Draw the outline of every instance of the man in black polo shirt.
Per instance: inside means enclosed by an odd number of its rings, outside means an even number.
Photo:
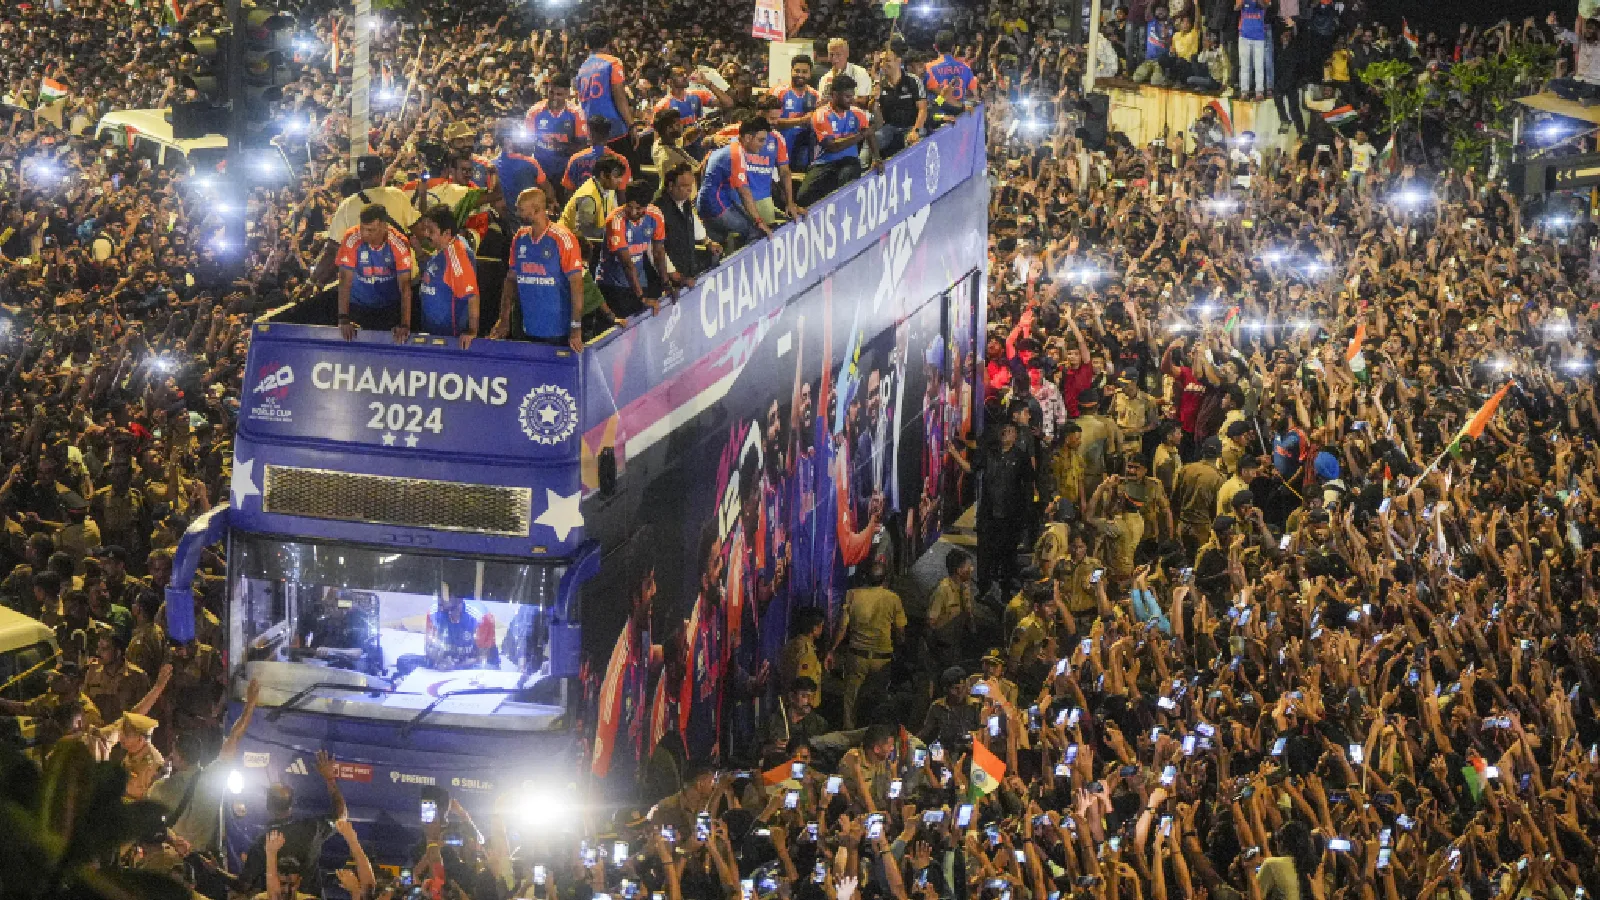
[[[921,141],[927,114],[927,102],[924,89],[915,76],[905,67],[906,43],[896,38],[890,42],[889,49],[880,53],[874,74],[878,81],[880,88],[876,104],[880,123],[877,136],[882,157],[886,158]]]

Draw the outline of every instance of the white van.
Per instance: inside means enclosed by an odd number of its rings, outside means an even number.
[[[165,109],[115,110],[104,116],[97,125],[95,133],[96,138],[108,138],[131,149],[136,159],[148,159],[152,165],[181,170],[192,168],[195,172],[213,171],[227,153],[227,139],[224,135],[210,134],[192,139],[176,139]]]
[[[4,607],[0,607],[0,697],[21,703],[42,695],[47,689],[52,666],[50,662],[57,653],[55,632],[41,622]],[[31,742],[33,735],[33,722],[25,717],[14,720],[23,741]]]

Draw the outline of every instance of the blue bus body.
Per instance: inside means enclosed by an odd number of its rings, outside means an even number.
[[[582,526],[579,434],[583,373],[576,353],[540,344],[481,341],[467,353],[440,339],[422,336],[398,346],[387,333],[343,341],[336,329],[266,318],[254,325],[236,434],[229,502],[193,524],[179,548],[168,598],[170,631],[181,640],[193,637],[192,579],[199,550],[226,536],[229,546],[228,646],[233,720],[249,678],[262,682],[261,708],[247,731],[224,811],[229,852],[240,855],[262,831],[267,786],[277,781],[295,789],[297,813],[327,808],[315,754],[324,749],[337,758],[339,784],[378,858],[402,862],[415,841],[421,788],[444,787],[476,813],[486,813],[496,793],[570,784],[579,768],[578,736],[572,727],[580,649],[578,585],[594,571],[599,556]],[[431,620],[445,591],[463,598],[483,662],[435,666]]]
[[[941,463],[943,442],[963,440],[980,417],[987,194],[982,110],[952,123],[812,208],[807,216],[727,259],[660,314],[603,336],[580,355],[548,345],[477,340],[468,351],[426,335],[397,346],[386,333],[342,341],[336,329],[272,315],[254,325],[239,413],[229,502],[194,522],[180,543],[167,598],[169,632],[181,640],[194,636],[192,581],[202,548],[228,540],[228,660],[233,721],[251,677],[264,686],[222,809],[229,852],[239,855],[263,830],[267,786],[281,782],[295,789],[296,815],[326,810],[316,751],[334,755],[340,787],[375,861],[407,866],[417,841],[422,788],[445,788],[483,823],[498,802],[548,810],[573,798],[630,792],[640,765],[669,732],[694,755],[748,740],[757,709],[721,694],[733,667],[775,660],[792,606],[834,607],[852,567],[828,537],[856,518],[838,508],[822,466],[860,448],[883,465],[860,476],[891,525],[879,540],[909,558],[928,544],[965,487]],[[760,581],[760,552],[781,550],[795,575],[748,606],[762,621],[734,621],[704,608],[696,546],[714,530],[729,577]],[[797,417],[822,451],[785,452],[787,475],[761,447],[765,418],[802,395],[817,423]],[[742,644],[714,673],[701,670],[712,642]],[[439,618],[442,603],[458,596],[473,628]],[[855,425],[856,406],[881,417],[874,437]],[[768,513],[743,516],[740,499],[760,496]],[[853,485],[837,492],[844,509],[865,503]],[[470,663],[450,665],[451,652],[469,644]],[[761,470],[762,494],[738,476]]]

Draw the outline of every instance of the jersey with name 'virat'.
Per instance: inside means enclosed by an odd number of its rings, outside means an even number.
[[[528,337],[549,339],[567,336],[571,317],[572,294],[569,277],[584,270],[581,247],[577,238],[562,224],[552,221],[542,233],[535,235],[532,226],[523,226],[514,236],[511,250],[517,287],[517,299],[521,313],[523,331]]]
[[[363,239],[358,226],[348,230],[342,240],[335,261],[341,269],[352,271],[349,302],[353,305],[369,308],[398,307],[400,303],[399,276],[413,272],[413,258],[406,240],[391,227],[386,227],[385,241],[375,248]]]
[[[586,117],[591,120],[598,116],[604,116],[618,127],[623,123],[622,115],[614,103],[613,94],[615,87],[624,83],[625,79],[623,65],[617,57],[606,53],[592,53],[580,66],[574,84],[580,104]],[[612,134],[619,137],[624,133],[622,128],[614,128]]]
[[[607,221],[605,231],[605,251],[597,268],[596,280],[599,284],[615,287],[631,287],[624,266],[624,257],[634,265],[641,288],[645,285],[647,276],[645,262],[653,241],[664,241],[666,236],[664,218],[657,207],[649,204],[636,222],[627,218],[627,207],[620,207],[613,211]]]
[[[865,130],[869,121],[866,113],[854,105],[841,112],[833,108],[831,104],[817,109],[812,114],[812,126],[820,145],[832,140],[856,134]],[[820,152],[815,161],[818,165],[860,156],[860,141],[840,149]]]
[[[456,234],[448,244],[424,263],[420,289],[422,331],[428,334],[457,336],[470,327],[470,300],[479,294],[476,272],[475,254],[463,236]]]
[[[924,83],[930,104],[936,111],[951,114],[958,114],[963,110],[965,99],[976,96],[977,89],[975,76],[967,64],[946,52],[926,66]],[[942,93],[945,102],[939,100]]]
[[[548,175],[553,176],[564,173],[568,159],[589,143],[587,119],[582,107],[566,103],[558,108],[552,107],[548,101],[541,100],[530,109],[526,118],[526,125],[530,130],[534,146],[533,156]]]
[[[574,155],[569,159],[561,181],[564,189],[570,192],[576,190],[592,177],[594,168],[603,154],[607,154],[623,163],[624,173],[622,182],[618,190],[624,190],[631,181],[631,168],[624,156],[603,147],[592,147]]]

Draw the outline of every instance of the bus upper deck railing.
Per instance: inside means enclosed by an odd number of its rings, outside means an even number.
[[[743,296],[784,288],[783,280],[805,280],[807,272],[821,272],[834,260],[848,259],[895,224],[972,175],[983,166],[983,110],[981,106],[931,133],[928,138],[888,159],[881,173],[866,169],[861,178],[841,187],[815,204],[804,218],[784,223],[769,238],[747,244],[695,278],[696,286],[680,290],[675,298],[662,298],[659,315],[672,315],[672,306],[697,301],[709,289],[717,293],[717,303],[745,305]],[[299,333],[303,338],[330,341],[341,339],[336,329],[313,318],[310,305],[292,304],[267,313],[259,322],[329,327]],[[596,351],[616,341],[627,330],[653,318],[648,312],[597,334],[585,341],[585,353]],[[460,351],[451,338],[413,333],[406,345],[438,352],[472,354],[483,350]],[[564,359],[571,351],[547,345],[531,345],[544,348],[529,355],[537,358]],[[365,332],[354,339],[364,344],[393,343],[388,333]],[[479,337],[472,346],[507,343]],[[768,258],[771,267],[761,271],[757,259]],[[775,243],[791,252],[772,253]],[[725,284],[735,296],[723,298]],[[729,316],[719,314],[723,324]]]

